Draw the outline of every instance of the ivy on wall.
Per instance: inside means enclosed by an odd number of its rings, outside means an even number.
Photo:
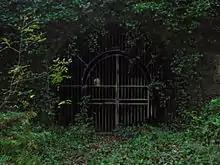
[[[26,62],[34,58],[29,55],[39,53],[47,65],[56,57],[61,54],[65,54],[67,50],[60,51],[62,47],[66,47],[71,38],[73,42],[77,42],[77,39],[83,36],[88,36],[94,40],[89,40],[92,46],[97,45],[97,35],[103,34],[103,26],[111,19],[115,19],[122,25],[132,34],[132,38],[129,39],[131,44],[142,38],[148,45],[153,44],[163,45],[167,53],[163,55],[169,62],[169,64],[175,78],[173,82],[177,91],[177,97],[178,107],[182,109],[189,108],[191,104],[198,105],[200,88],[199,84],[201,75],[198,66],[202,57],[202,53],[199,49],[206,39],[203,34],[204,30],[209,30],[204,24],[210,24],[210,31],[215,25],[215,21],[218,21],[218,5],[216,1],[202,0],[189,0],[179,1],[175,0],[171,1],[162,0],[154,1],[140,1],[128,0],[130,1],[116,0],[111,1],[103,0],[92,1],[86,0],[59,1],[46,0],[30,1],[2,0],[1,3],[2,8],[0,12],[1,16],[0,21],[1,30],[4,35],[15,41],[18,39],[19,25],[24,20],[37,20],[37,24],[41,27],[39,31],[45,33],[46,39],[42,44],[34,45],[35,52],[26,52]]]

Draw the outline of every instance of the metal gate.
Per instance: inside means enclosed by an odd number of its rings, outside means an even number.
[[[70,49],[69,54],[73,60],[69,68],[71,79],[65,80],[62,84],[60,92],[60,96],[62,100],[72,100],[72,104],[66,104],[62,105],[62,109],[58,112],[59,122],[63,125],[67,125],[75,122],[75,116],[80,110],[79,105],[83,96],[90,96],[88,113],[93,119],[96,131],[105,132],[112,132],[119,124],[128,125],[136,125],[145,122],[161,122],[170,120],[172,116],[175,116],[175,107],[171,107],[175,102],[174,96],[175,92],[173,86],[173,80],[169,62],[160,55],[166,53],[163,48],[163,45],[157,45],[158,41],[154,43],[158,46],[153,46],[154,44],[152,37],[144,35],[137,39],[133,35],[133,31],[126,28],[118,21],[106,24],[104,29],[105,33],[93,31],[86,32],[83,36],[77,37],[74,46]],[[166,82],[167,87],[163,91],[167,99],[161,98],[159,90],[156,90],[153,82]],[[150,84],[153,89],[149,89]],[[89,42],[94,40],[95,38],[95,42]]]
[[[131,58],[124,52],[117,50],[113,50],[111,51],[105,52],[96,57],[89,63],[84,72],[82,79],[82,83],[83,95],[90,96],[89,105],[89,115],[93,117],[94,124],[96,131],[101,132],[110,132],[114,130],[120,124],[127,125],[136,125],[152,119],[156,117],[156,111],[154,111],[152,107],[151,96],[148,86],[149,83],[147,77],[147,73],[145,72],[140,60]]]

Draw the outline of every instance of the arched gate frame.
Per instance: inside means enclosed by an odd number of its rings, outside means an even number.
[[[81,81],[82,91],[83,96],[90,96],[88,114],[93,117],[95,129],[99,132],[110,132],[117,128],[119,124],[127,125],[136,125],[140,123],[146,122],[156,117],[156,111],[153,109],[151,95],[149,88],[149,76],[142,62],[138,58],[134,59],[129,57],[129,56],[126,52],[118,50],[113,50],[102,53],[94,58],[87,66],[84,71],[83,76]]]

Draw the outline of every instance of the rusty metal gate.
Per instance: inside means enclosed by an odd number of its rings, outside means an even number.
[[[167,108],[160,107],[161,100],[157,90],[151,88],[153,82],[161,81],[165,82],[170,79],[169,76],[164,74],[170,72],[165,65],[164,55],[160,57],[163,52],[163,48],[152,46],[151,39],[146,36],[137,40],[132,39],[132,32],[125,29],[114,23],[112,25],[106,28],[106,33],[102,34],[97,33],[97,34],[91,37],[79,37],[74,48],[76,47],[76,53],[71,48],[70,55],[73,60],[69,70],[71,75],[71,80],[66,80],[61,87],[60,95],[62,100],[71,99],[73,104],[69,105],[62,105],[62,110],[59,111],[59,120],[61,124],[66,125],[70,123],[74,123],[74,115],[80,111],[79,105],[83,96],[89,96],[88,109],[89,116],[93,118],[95,128],[97,132],[110,132],[117,128],[117,126],[121,124],[126,126],[159,121],[167,121],[171,110],[169,100],[162,103],[168,105]],[[96,42],[90,42],[90,39],[97,38]],[[167,91],[167,96],[169,96],[171,92]]]
[[[89,63],[84,72],[82,79],[82,91],[84,96],[90,96],[89,105],[89,115],[93,117],[94,124],[96,131],[101,132],[110,132],[114,130],[120,124],[127,125],[136,125],[150,120],[157,117],[155,112],[153,109],[151,99],[151,94],[148,87],[149,81],[148,83],[147,74],[141,64],[140,59],[133,59],[129,57],[126,53],[118,50],[112,50],[101,54],[96,57]]]
[[[94,33],[89,31],[89,37],[86,32],[84,36],[77,37],[76,42],[74,39],[73,49],[70,49],[69,54],[72,61],[69,71],[72,79],[63,81],[60,92],[60,96],[62,100],[72,100],[72,104],[62,105],[62,109],[58,113],[58,119],[60,124],[65,125],[75,122],[75,115],[79,112],[81,99],[84,96],[90,96],[88,107],[89,116],[93,118],[95,129],[100,132],[111,132],[120,124],[127,126],[143,123],[167,121],[173,116],[173,112],[172,108],[173,102],[171,103],[173,96],[173,90],[172,83],[169,85],[172,78],[169,62],[164,59],[162,54],[166,53],[163,48],[163,45],[154,46],[151,37],[146,36],[142,36],[137,40],[133,38],[133,33],[116,22],[106,25],[104,34],[94,31]],[[159,91],[152,87],[152,83],[159,81],[166,82],[167,87],[164,90],[167,99],[160,98]],[[69,47],[71,47],[72,39]],[[151,86],[151,92],[149,86]]]

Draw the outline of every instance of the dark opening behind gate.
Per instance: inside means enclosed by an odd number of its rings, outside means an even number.
[[[73,73],[72,80],[64,82],[61,88],[61,96],[62,100],[69,99],[73,101],[72,105],[64,105],[59,115],[61,123],[65,117],[65,121],[73,121],[75,113],[79,112],[79,104],[81,96],[90,96],[88,113],[93,119],[96,131],[103,132],[112,132],[119,124],[128,125],[136,125],[145,122],[149,122],[167,115],[167,111],[162,112],[160,108],[155,105],[158,104],[158,100],[149,88],[152,79],[155,79],[163,68],[151,65],[153,54],[147,56],[144,47],[144,51],[137,46],[132,47],[127,44],[125,39],[127,34],[121,33],[118,29],[111,33],[110,33],[104,37],[104,42],[100,40],[100,46],[98,50],[92,53],[82,47],[79,53],[80,55],[73,56],[73,63],[71,67]]]

